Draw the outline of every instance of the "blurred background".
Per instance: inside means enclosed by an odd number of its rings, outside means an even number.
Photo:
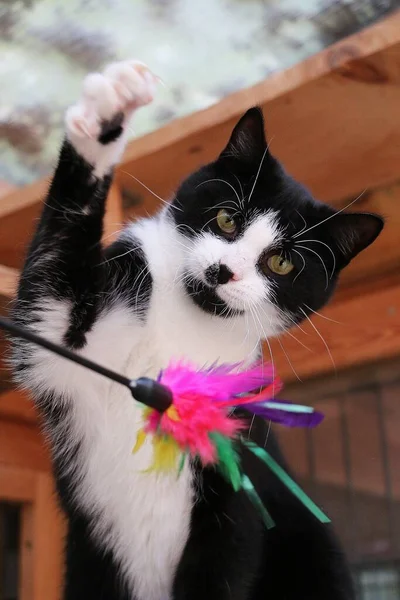
[[[3,0],[0,6],[0,63],[1,99],[0,124],[0,177],[17,184],[24,184],[50,172],[62,135],[63,111],[79,94],[82,78],[87,72],[99,69],[110,61],[139,57],[166,82],[154,103],[136,123],[136,135],[148,133],[175,118],[208,107],[230,93],[258,82],[272,73],[286,68],[317,52],[328,45],[372,23],[395,8],[399,0],[203,0],[197,3],[190,0],[71,0],[65,3],[51,0]]]
[[[347,270],[333,303],[319,316],[266,347],[286,383],[285,398],[316,405],[327,418],[314,432],[278,430],[291,465],[305,488],[333,519],[352,564],[359,600],[400,600],[400,243],[400,0],[108,0],[1,0],[0,9],[0,312],[7,315],[30,236],[36,221],[61,142],[64,110],[78,96],[83,75],[115,60],[133,57],[144,61],[164,80],[155,103],[141,113],[110,195],[105,234],[112,237],[123,221],[154,212],[159,204],[155,194],[167,199],[183,176],[221,151],[233,126],[244,110],[257,103],[263,107],[273,150],[292,173],[322,199],[341,209],[358,197],[354,210],[377,211],[388,218],[383,236]],[[48,450],[40,431],[38,417],[28,397],[14,388],[3,363],[0,373],[0,600],[55,600],[61,596],[63,523],[55,503]],[[4,356],[7,347],[1,341],[0,352]]]

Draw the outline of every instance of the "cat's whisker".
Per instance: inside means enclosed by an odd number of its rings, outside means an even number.
[[[266,336],[264,340],[268,347],[270,355],[271,362],[272,372],[275,373],[275,362],[273,356],[272,348],[270,343],[267,337]],[[275,380],[273,381],[272,398],[276,397],[275,396]]]
[[[193,228],[188,225],[184,223],[181,224],[175,225],[175,227],[178,231],[181,228],[185,228],[192,232],[196,237],[197,233]]]
[[[210,179],[205,181],[201,183],[196,186],[196,190],[197,188],[207,183],[214,182],[220,182],[224,183],[230,187],[233,191],[239,203],[239,207],[240,205],[240,198],[235,188],[227,181],[223,179],[215,178],[214,179]]]
[[[292,285],[293,286],[298,277],[299,277],[306,267],[306,263],[305,259],[301,253],[299,252],[294,248],[292,248],[293,252],[294,252],[299,255],[303,262],[303,265],[301,269],[297,274],[293,280]]]
[[[247,438],[249,439],[251,438],[251,434],[255,418],[255,416],[257,415],[253,414],[250,425],[248,431]]]
[[[232,206],[230,206],[226,203],[220,203],[220,204],[213,206],[203,212],[205,213],[213,211],[215,212],[218,207],[219,210],[223,209],[230,213],[235,210],[235,214],[241,214],[237,209],[238,207],[236,203],[232,203]]]
[[[336,365],[329,347],[326,341],[318,329],[306,313],[300,306],[299,309],[303,314],[317,334],[323,343],[327,351],[333,366],[335,374],[336,373],[337,373]]]
[[[325,290],[327,290],[329,286],[329,278],[327,269],[325,264],[322,258],[319,253],[312,249],[302,245],[296,244],[296,247],[301,248],[310,252],[311,252],[317,256],[321,262],[325,272],[326,279],[326,283]]]
[[[103,237],[100,243],[100,244],[111,237],[116,236],[124,231],[124,227],[118,230],[115,230],[109,234]],[[121,225],[121,223],[115,223],[117,226],[117,224]]]
[[[303,233],[307,228],[307,223],[305,219],[301,213],[297,210],[296,211],[296,212],[302,220],[304,224],[303,228],[298,232],[297,233],[296,235],[299,235]]]
[[[300,345],[308,351],[312,353],[313,351],[296,337],[290,331],[286,330],[285,333],[285,334],[290,336],[292,338]]]
[[[250,336],[250,330],[248,321],[248,317],[247,310],[245,310],[244,317],[246,333],[245,337],[242,343],[242,346],[244,346],[249,338]]]
[[[101,266],[123,257],[136,251],[139,248],[136,246],[134,246],[128,250],[127,251],[116,256],[114,256],[109,259],[105,260],[97,265],[100,266]]]
[[[177,237],[171,237],[169,238],[173,240],[173,243],[176,243],[185,249],[185,251],[190,252],[192,249],[192,247],[186,244],[181,240],[176,238]]]
[[[288,320],[293,326],[298,328],[303,334],[308,336],[310,334],[302,328],[300,324],[295,321],[292,317],[280,309],[279,309],[283,317],[284,318]]]
[[[143,284],[146,278],[146,277],[150,272],[149,265],[146,264],[140,272],[138,276],[135,281],[135,284],[137,284],[139,279],[141,281],[140,282],[138,286],[137,291],[135,298],[135,306],[137,307],[139,303],[140,295],[140,291]]]
[[[242,185],[239,178],[234,174],[233,175],[237,181],[240,189],[241,198],[240,205],[241,209],[245,208],[244,207],[244,193]]]
[[[333,265],[330,277],[331,279],[336,269],[336,258],[334,253],[330,246],[324,242],[323,242],[319,240],[312,239],[308,240],[301,239],[299,240],[302,244],[307,243],[318,243],[326,247],[330,252],[332,256],[333,260]]]
[[[365,188],[359,195],[359,196],[349,203],[344,207],[338,211],[324,219],[316,224],[301,232],[303,234],[307,233],[313,229],[321,225],[336,216],[343,212],[348,208],[351,206],[361,198],[367,190]],[[293,238],[297,238],[297,237],[302,234],[298,233],[293,236]]]
[[[268,347],[270,355],[271,361],[272,371],[275,372],[275,366],[272,349],[271,345],[265,331],[260,319],[255,309],[254,311],[254,315],[257,320],[260,327],[260,329],[263,335],[261,340],[265,341]],[[275,386],[273,383],[272,397],[275,397]]]
[[[262,167],[264,160],[269,148],[269,144],[265,149],[265,150],[261,159],[255,179],[249,196],[247,202],[250,203],[251,199],[253,193],[259,177]]]
[[[306,304],[303,305],[308,309],[306,310],[308,310],[322,318],[328,321],[338,324],[343,325],[343,323],[336,320],[330,318],[313,309]]]
[[[203,232],[208,225],[212,222],[217,219],[217,216],[216,215],[214,216],[210,219],[202,226],[201,231]]]
[[[302,380],[295,369],[287,352],[282,342],[279,337],[276,338],[282,350],[289,365],[297,379],[301,382],[302,382]]]
[[[253,306],[251,302],[247,300],[246,299],[244,303],[247,331],[246,340],[250,337],[251,333],[251,330],[249,321],[248,317],[250,313],[250,315],[252,319],[253,326],[255,326],[256,330],[256,337],[258,337],[257,341],[252,349],[250,354],[253,355],[253,354],[259,345],[261,340],[261,337],[259,333],[258,334],[258,329],[255,323],[255,320],[251,313],[252,313]]]
[[[127,175],[133,179],[156,198],[159,200],[165,205],[170,208],[172,207],[172,204],[161,197],[152,190],[145,184],[140,180],[132,174],[126,171],[120,171],[123,173]],[[183,209],[173,205],[173,209],[183,212]]]
[[[256,320],[254,314],[254,308],[253,306],[249,304],[248,307],[249,312],[252,318],[255,328],[257,332],[258,339],[253,349],[251,353],[252,355],[259,346],[261,342],[261,335],[259,332],[259,328],[257,325]]]
[[[210,219],[202,226],[200,231],[203,232],[209,224],[213,221],[217,219],[217,216],[215,215]],[[231,214],[230,216],[232,219],[236,217],[236,216],[241,213],[237,212]]]
[[[223,208],[227,210],[230,210],[238,208],[238,205],[236,201],[232,200],[224,200],[219,203],[212,206],[208,207],[204,210],[204,212],[208,212],[213,211],[218,208]]]
[[[301,379],[298,375],[293,366],[289,356],[283,345],[283,343],[279,337],[278,335],[276,338],[282,349],[289,364],[298,380],[301,381]],[[310,352],[312,352],[312,350],[294,336],[290,331],[286,330],[285,333],[291,337],[300,345]],[[262,308],[262,310],[264,314],[268,319],[268,317],[264,310]]]
[[[273,421],[269,420],[268,428],[265,439],[263,447],[265,448],[267,444],[269,437],[271,429],[272,423],[272,422]]]

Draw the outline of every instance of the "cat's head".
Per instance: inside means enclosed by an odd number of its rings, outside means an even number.
[[[383,221],[378,215],[341,212],[315,200],[307,190],[287,174],[279,162],[270,152],[265,138],[263,118],[260,109],[252,108],[244,115],[235,128],[227,146],[216,161],[203,167],[187,178],[179,188],[171,210],[182,240],[185,255],[183,268],[186,290],[196,304],[204,310],[224,318],[243,313],[248,313],[259,320],[266,335],[270,336],[300,321],[313,311],[318,310],[328,301],[334,289],[340,271],[361,251],[374,241],[382,230]]]

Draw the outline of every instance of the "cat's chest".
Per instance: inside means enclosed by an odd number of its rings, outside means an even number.
[[[134,348],[130,357],[130,372],[135,371],[135,375],[156,375],[159,371],[167,366],[170,361],[187,360],[201,368],[214,363],[234,363],[253,360],[257,356],[258,348],[257,340],[250,332],[245,323],[235,322],[228,319],[213,318],[203,312],[197,307],[189,303],[178,294],[166,293],[161,292],[154,294],[148,313],[146,325],[138,348]]]
[[[174,574],[189,534],[191,509],[193,501],[192,475],[188,468],[178,479],[175,474],[164,476],[145,473],[152,461],[152,446],[149,442],[134,456],[132,452],[138,430],[142,425],[142,408],[133,400],[128,391],[116,385],[112,385],[101,400],[96,420],[92,414],[88,429],[94,433],[87,436],[85,447],[87,457],[82,490],[89,507],[94,500],[102,515],[95,527],[98,539],[107,539],[140,600],[156,600],[169,597]],[[113,348],[120,348],[120,368],[130,377],[155,376],[173,360],[186,359],[200,367],[216,362],[235,362],[247,359],[255,346],[235,331],[232,322],[207,318],[171,294],[166,293],[153,299],[142,327],[127,321],[125,326],[118,328],[121,333]]]

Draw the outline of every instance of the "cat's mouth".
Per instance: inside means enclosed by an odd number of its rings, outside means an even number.
[[[231,299],[229,293],[227,293],[226,285],[210,285],[199,279],[197,279],[190,275],[184,276],[184,283],[186,291],[194,303],[208,313],[226,318],[230,318],[239,315],[244,314],[244,307],[241,307],[233,292]]]

